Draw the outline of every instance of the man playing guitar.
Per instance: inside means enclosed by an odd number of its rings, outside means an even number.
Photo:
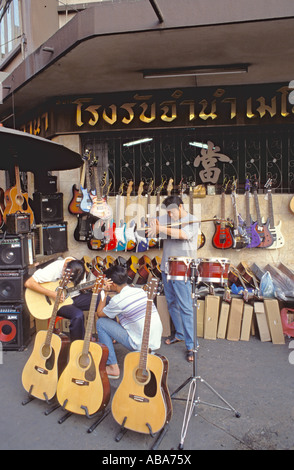
[[[156,237],[158,234],[163,240],[163,251],[161,265],[162,278],[168,309],[174,325],[175,331],[174,335],[166,339],[165,343],[169,345],[176,343],[180,341],[185,341],[186,349],[186,358],[188,362],[193,362],[193,307],[191,291],[191,284],[189,280],[174,280],[170,281],[167,279],[169,258],[175,256],[196,259],[197,254],[198,224],[195,216],[193,216],[186,211],[182,199],[176,195],[170,195],[163,202],[163,207],[167,210],[167,214],[156,219],[150,220],[148,237]]]

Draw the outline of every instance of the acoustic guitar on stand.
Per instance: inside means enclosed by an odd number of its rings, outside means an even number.
[[[100,410],[105,409],[110,397],[110,386],[108,377],[106,371],[106,363],[108,355],[108,348],[102,344],[91,342],[92,329],[94,323],[96,307],[98,296],[103,286],[103,276],[97,277],[93,291],[84,340],[79,340],[73,341],[70,347],[69,361],[59,379],[57,389],[57,399],[61,406],[66,410],[73,413],[89,417]]]
[[[15,186],[10,188],[5,191],[4,196],[6,204],[3,214],[3,218],[6,223],[7,219],[7,215],[14,214],[18,212],[25,213],[30,216],[30,223],[32,226],[34,219],[34,214],[29,204],[28,199],[28,194],[21,191],[21,186],[19,169],[18,165],[15,165]]]
[[[131,352],[126,355],[124,363],[124,373],[123,378],[114,395],[112,402],[112,413],[115,420],[122,426],[127,429],[146,434],[158,433],[170,420],[172,415],[172,406],[167,384],[168,360],[161,355],[148,353],[150,329],[153,300],[157,292],[158,280],[152,278],[148,286],[146,314],[142,340],[141,352]]]
[[[66,269],[64,275],[59,284],[51,318],[47,331],[40,330],[36,335],[33,350],[22,372],[22,382],[24,389],[28,392],[29,396],[48,401],[54,397],[56,393],[58,378],[60,373],[59,366],[59,357],[62,347],[62,341],[60,337],[54,333],[55,320],[60,306],[60,302],[63,291],[70,279],[71,274],[71,270]]]

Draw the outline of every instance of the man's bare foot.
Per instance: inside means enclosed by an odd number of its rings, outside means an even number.
[[[119,364],[113,364],[109,365],[106,365],[106,370],[108,377],[114,379],[118,379],[120,375],[120,371],[118,365]]]

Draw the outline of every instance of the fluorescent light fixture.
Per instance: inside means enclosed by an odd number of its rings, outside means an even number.
[[[140,139],[126,143],[125,143],[122,145],[128,147],[131,146],[138,145],[142,143],[148,142],[153,140],[153,138],[144,138]]]
[[[190,76],[211,75],[230,74],[243,73],[247,73],[248,71],[249,64],[231,64],[229,65],[198,66],[190,67],[182,67],[171,69],[157,69],[143,70],[143,78],[161,78],[184,77]]]
[[[208,149],[208,145],[200,142],[189,142],[190,145],[193,146],[197,147],[202,148]]]

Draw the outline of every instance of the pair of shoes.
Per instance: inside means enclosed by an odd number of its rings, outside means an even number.
[[[192,363],[194,360],[193,350],[187,350],[186,353],[186,358],[187,362]]]
[[[177,338],[175,336],[171,336],[169,337],[165,340],[165,344],[168,345],[174,344],[180,342],[184,341]]]
[[[119,379],[120,375],[107,374],[108,378],[111,379]]]

